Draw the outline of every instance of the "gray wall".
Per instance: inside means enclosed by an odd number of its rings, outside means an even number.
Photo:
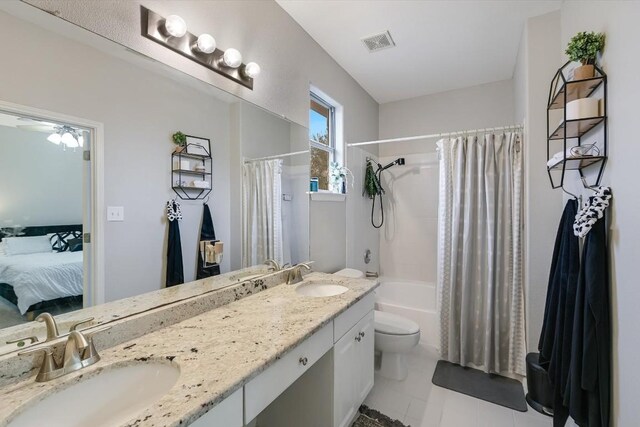
[[[391,138],[497,126],[514,124],[513,105],[513,91],[511,79],[458,90],[449,91],[380,105],[379,124],[379,133],[381,138]],[[435,139],[414,142],[381,144],[379,150],[380,157],[399,154],[420,153],[435,151]]]
[[[309,88],[310,82],[344,106],[345,140],[352,141],[377,138],[378,105],[369,94],[316,43],[278,4],[271,0],[219,1],[118,0],[114,1],[72,0],[26,0],[26,2],[48,11],[55,11],[58,16],[146,55],[276,113],[308,128]],[[258,62],[263,70],[251,91],[141,36],[140,21],[140,7],[141,3],[163,16],[177,14],[184,18],[190,31],[195,33],[210,32],[216,39],[220,49],[235,47],[242,53],[245,60]]]
[[[571,37],[580,31],[602,31],[606,33],[606,44],[601,63],[608,75],[609,89],[609,158],[603,184],[611,186],[614,194],[613,204],[607,213],[610,224],[609,233],[612,320],[613,328],[613,426],[628,426],[637,425],[640,418],[640,407],[637,403],[640,393],[640,368],[637,361],[640,350],[640,336],[638,332],[640,291],[637,278],[638,246],[640,239],[640,228],[637,217],[640,210],[640,200],[637,181],[638,160],[640,156],[640,146],[636,141],[638,114],[637,101],[640,97],[638,70],[640,63],[637,53],[637,46],[640,35],[637,19],[640,15],[640,3],[620,1],[596,1],[592,2],[563,2],[561,13],[562,32],[560,48],[561,53]]]
[[[165,201],[174,196],[169,173],[173,146],[170,137],[173,132],[181,130],[186,133],[210,138],[212,142],[214,191],[210,203],[218,237],[231,246],[229,208],[229,106],[221,101],[169,79],[147,72],[128,63],[0,12],[0,37],[15,41],[0,46],[0,56],[11,63],[11,67],[0,67],[0,91],[3,100],[94,120],[104,124],[105,205],[124,206],[124,222],[107,222],[105,230],[106,301],[159,289],[164,284],[166,230]],[[202,211],[202,202],[182,202],[184,220],[180,223],[186,280],[194,279],[196,247]],[[229,261],[225,258],[222,269],[229,270]]]
[[[547,287],[555,236],[562,209],[562,192],[551,188],[546,169],[546,110],[550,82],[558,68],[562,65],[561,58],[557,54],[560,41],[560,12],[554,12],[529,19],[523,34],[514,77],[515,109],[518,119],[524,117],[526,125],[525,132],[525,277],[528,349],[536,351],[543,318]]]
[[[0,227],[12,225],[30,226],[37,225],[82,224],[82,189],[83,181],[82,174],[83,162],[81,149],[63,151],[62,147],[53,144],[47,141],[48,133],[26,130],[0,125],[0,200]]]
[[[344,140],[348,142],[377,139],[378,135],[378,103],[343,69],[274,1],[218,1],[214,2],[150,0],[144,2],[136,0],[101,2],[90,0],[26,0],[26,2],[48,11],[55,11],[58,16],[213,85],[285,117],[308,128],[309,91],[311,83],[344,107]],[[254,60],[262,66],[262,72],[251,91],[172,52],[140,35],[140,8],[141,3],[162,15],[177,14],[184,17],[191,32],[212,32],[221,48],[234,47],[240,50],[246,60]],[[347,238],[358,239],[356,228],[346,226],[347,208],[325,207],[320,208],[336,226],[331,229],[330,239],[311,241],[311,257],[318,261],[317,268],[343,267],[345,263]],[[341,249],[327,260],[316,258],[328,253],[322,246],[327,242]],[[358,215],[364,209],[349,209],[349,215]],[[374,230],[369,230],[368,240],[376,239]],[[375,146],[368,149],[373,152],[378,152]],[[312,206],[310,216],[316,215]],[[313,251],[313,244],[321,245]],[[343,258],[338,264],[338,255]]]

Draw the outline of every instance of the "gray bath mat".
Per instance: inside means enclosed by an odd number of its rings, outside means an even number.
[[[376,410],[369,408],[365,405],[362,405],[359,409],[360,414],[351,427],[412,427],[410,426],[406,426],[401,422],[397,420],[394,420]]]
[[[527,406],[522,385],[519,381],[501,376],[492,374],[488,374],[477,369],[467,368],[446,361],[440,360],[437,364],[432,380],[433,384],[464,394],[515,410],[522,412],[527,412]]]

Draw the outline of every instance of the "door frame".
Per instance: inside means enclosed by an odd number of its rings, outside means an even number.
[[[0,111],[21,116],[26,116],[47,121],[61,122],[87,129],[90,134],[90,176],[91,180],[90,193],[91,201],[90,224],[90,274],[83,274],[83,304],[85,308],[104,303],[105,299],[104,231],[105,226],[104,203],[104,125],[100,122],[51,111],[0,100]],[[87,213],[83,212],[83,219]],[[85,263],[84,273],[87,270]]]

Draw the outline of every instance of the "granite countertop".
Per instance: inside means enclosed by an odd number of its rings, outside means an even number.
[[[318,298],[300,296],[295,291],[296,285],[282,284],[157,331],[105,350],[98,349],[102,357],[100,362],[82,370],[45,383],[35,383],[33,376],[0,389],[0,426],[5,426],[18,407],[26,402],[39,400],[56,391],[111,367],[154,360],[177,365],[181,375],[171,390],[158,401],[129,422],[126,426],[171,426],[188,425],[254,377],[374,289],[378,283],[369,280],[344,278],[320,273],[313,273],[304,277],[306,282],[313,279],[326,279],[349,288],[347,292],[332,297]]]

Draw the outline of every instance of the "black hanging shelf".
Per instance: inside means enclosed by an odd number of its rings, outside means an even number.
[[[212,190],[212,158],[210,152],[210,144],[205,148],[201,144],[187,143],[185,146],[177,149],[172,153],[171,166],[171,179],[173,191],[183,200],[195,200],[204,199],[209,195]],[[182,160],[195,160],[197,164],[201,164],[205,167],[205,171],[198,171],[190,169],[182,169]],[[209,188],[196,187],[188,184],[186,180],[189,179],[193,180],[194,178],[198,178],[209,183]],[[204,154],[189,153],[189,148],[196,149]]]
[[[551,83],[549,94],[547,112],[547,160],[551,159],[552,151],[550,147],[554,141],[562,141],[563,157],[556,163],[547,167],[548,174],[553,189],[563,187],[566,170],[578,170],[585,186],[596,186],[600,184],[607,159],[608,134],[607,111],[607,76],[600,67],[595,66],[595,77],[579,80],[568,80],[564,72],[572,61],[568,61],[556,73]],[[579,99],[591,97],[601,86],[603,90],[601,116],[573,119],[567,119],[567,112],[566,107],[569,102]],[[577,139],[577,146],[582,146],[582,139],[595,129],[599,129],[601,125],[604,127],[602,144],[597,144],[600,151],[599,155],[572,156],[568,158],[566,154],[568,146],[567,140]],[[592,167],[599,167],[596,180],[592,185],[587,183],[584,169]],[[550,124],[550,117],[554,110],[562,110],[562,121],[553,130]],[[552,173],[560,170],[560,182],[555,182]],[[576,145],[572,143],[569,147]]]

